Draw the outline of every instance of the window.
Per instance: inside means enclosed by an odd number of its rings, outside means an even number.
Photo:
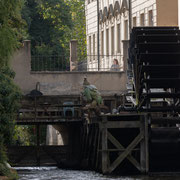
[[[144,26],[144,21],[145,21],[144,17],[144,13],[143,12],[140,16],[140,26]]]
[[[90,0],[88,0],[88,5],[90,2]]]
[[[95,59],[95,34],[93,34],[93,59]]]
[[[149,26],[153,26],[153,13],[151,9],[148,13],[148,20]]]
[[[91,36],[89,36],[89,55],[91,61]]]
[[[111,55],[114,55],[114,27],[115,26],[111,27]]]
[[[136,27],[136,21],[137,23],[136,17],[133,17],[133,27]]]
[[[104,52],[104,31],[102,31],[101,34],[101,54],[103,58]]]
[[[117,24],[117,52],[120,53],[121,52],[120,48],[121,50],[121,45],[120,47],[121,43],[121,39],[120,28],[120,24]]]
[[[128,20],[125,20],[124,23],[124,40],[128,40]]]
[[[106,54],[108,57],[109,53],[109,29],[106,29]]]

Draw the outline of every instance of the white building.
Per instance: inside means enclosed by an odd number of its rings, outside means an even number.
[[[128,0],[99,0],[99,52],[100,56],[99,60],[100,70],[109,70],[113,62],[114,57],[119,60],[120,70],[123,70],[123,40],[129,40],[129,4]],[[131,18],[132,26],[178,26],[178,0],[131,0],[132,17]],[[97,49],[98,33],[97,9],[97,0],[86,0],[86,30],[87,40],[88,70],[98,70],[98,54]],[[180,2],[179,5],[180,8]],[[180,12],[179,15],[180,18]]]

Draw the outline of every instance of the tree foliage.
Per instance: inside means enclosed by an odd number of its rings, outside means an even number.
[[[32,54],[34,55],[38,54],[43,55],[63,55],[69,58],[69,43],[71,39],[78,39],[78,55],[80,59],[84,59],[86,55],[86,34],[85,23],[84,0],[26,0],[25,5],[22,12],[22,16],[25,20],[27,22],[27,26],[29,37],[32,43]]]
[[[17,112],[18,104],[18,100],[20,97],[20,92],[18,88],[13,82],[13,75],[14,73],[8,68],[7,68],[0,71],[0,113],[0,120],[1,124],[0,129],[0,134],[1,134],[5,144],[7,145],[11,143],[14,133],[14,125],[15,113]]]
[[[12,0],[1,0],[0,3],[0,43],[0,68],[6,67],[9,61],[8,60],[12,54],[12,53],[18,46],[19,45],[17,40],[21,38],[21,32],[20,27],[22,27],[23,23],[22,19],[21,18],[21,11],[20,11],[22,7],[22,0],[10,1]]]
[[[20,45],[19,41],[22,37],[21,35],[21,31],[19,28],[23,26],[23,22],[21,16],[22,0],[10,1],[12,0],[1,0],[0,3],[0,154],[1,160],[0,158],[0,163],[7,160],[4,151],[4,145],[11,143],[14,132],[14,121],[13,123],[18,106],[18,101],[21,95],[19,90],[17,86],[13,82],[14,72],[10,69],[9,64],[9,60],[12,54],[15,50]]]
[[[61,54],[62,55],[66,55],[68,52],[68,48],[67,46],[69,42],[69,36],[67,35],[70,31],[72,25],[71,16],[69,13],[70,9],[68,5],[63,1],[65,0],[27,0],[24,7],[22,12],[22,16],[25,20],[27,23],[29,37],[31,41],[32,45],[32,54],[53,55]]]
[[[85,10],[85,1],[83,0],[69,0],[67,1],[70,7],[72,16],[73,26],[71,33],[71,39],[75,39],[78,40],[78,57],[79,61],[82,61],[86,59],[86,51],[87,53],[86,46],[86,27]]]

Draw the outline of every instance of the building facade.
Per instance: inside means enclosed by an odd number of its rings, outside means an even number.
[[[98,10],[97,5],[97,0],[86,0],[86,24],[87,46],[87,68],[94,71],[98,70],[98,59],[99,61],[99,69],[107,71],[111,70],[111,67],[113,63],[113,59],[117,59],[119,63],[120,71],[123,71],[123,42],[129,39],[129,20],[131,20],[132,26],[178,26],[178,21],[180,22],[178,18],[178,14],[180,14],[178,11],[178,0],[130,0],[132,13],[129,19],[129,0],[99,0],[99,23],[98,21],[97,14]],[[98,56],[98,24],[99,26],[99,59]]]

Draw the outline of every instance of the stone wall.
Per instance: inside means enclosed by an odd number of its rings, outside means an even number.
[[[16,74],[15,78],[15,82],[21,89],[24,94],[28,94],[31,90],[35,89],[38,82],[40,83],[40,91],[45,95],[78,95],[82,89],[82,85],[84,77],[87,77],[88,81],[96,86],[102,94],[106,95],[121,94],[126,91],[126,76],[125,72],[46,72],[31,72],[31,62],[30,45],[30,41],[25,41],[23,48],[18,51],[14,56],[12,60],[12,67]]]
[[[178,0],[170,0],[172,1],[166,0],[156,0],[157,2],[157,26],[178,26]]]

